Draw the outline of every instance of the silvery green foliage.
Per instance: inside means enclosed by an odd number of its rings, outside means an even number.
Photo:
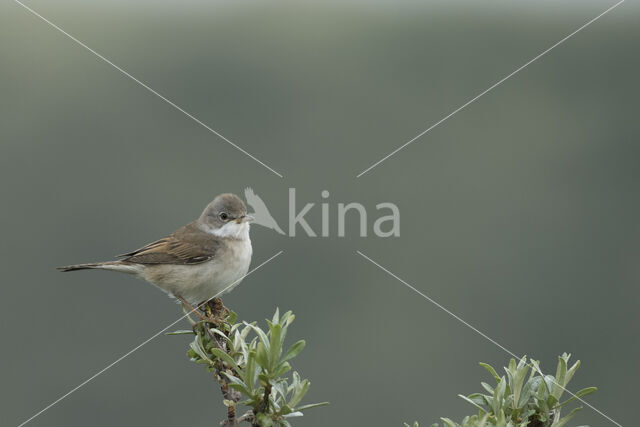
[[[480,363],[491,375],[496,383],[495,387],[483,382],[481,384],[486,393],[475,393],[468,396],[458,395],[463,399],[473,405],[479,412],[475,415],[465,417],[460,424],[446,418],[440,418],[446,427],[564,427],[581,407],[576,407],[562,418],[561,413],[565,406],[578,398],[596,392],[596,387],[584,388],[565,400],[561,401],[565,388],[581,364],[579,360],[569,368],[570,355],[565,353],[559,357],[555,376],[549,375],[542,376],[538,361],[528,360],[525,355],[517,364],[515,359],[511,359],[508,367],[504,368],[507,376],[499,376],[493,367],[484,363]],[[419,427],[416,422],[413,427]],[[431,426],[438,427],[438,423]]]
[[[284,343],[288,328],[296,317],[289,311],[281,315],[277,309],[272,319],[267,321],[268,330],[263,330],[254,322],[235,323],[238,317],[232,311],[224,322],[216,329],[203,322],[195,323],[195,337],[187,354],[193,362],[206,365],[208,370],[216,372],[229,387],[242,395],[236,401],[224,399],[225,406],[246,405],[252,409],[251,423],[265,427],[276,426],[290,426],[290,418],[303,416],[303,411],[311,408],[328,404],[327,402],[301,405],[301,401],[309,389],[310,383],[307,379],[302,379],[296,370],[287,376],[291,369],[290,361],[300,353],[305,346],[305,340],[299,340],[285,351]],[[209,332],[203,329],[209,327]]]

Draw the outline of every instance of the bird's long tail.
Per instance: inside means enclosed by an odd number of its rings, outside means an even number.
[[[67,266],[57,267],[57,270],[64,272],[81,270],[90,269],[113,269],[116,265],[120,264],[120,261],[113,261],[109,262],[90,263],[71,265]]]

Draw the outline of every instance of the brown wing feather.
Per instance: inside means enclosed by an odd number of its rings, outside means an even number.
[[[205,233],[200,230],[191,223],[167,237],[156,241],[134,251],[118,256],[123,257],[123,261],[142,264],[198,264],[209,260],[214,257],[219,246],[219,241],[212,236]]]
[[[140,248],[130,252],[122,254],[116,255],[116,257],[130,257],[144,252],[164,245],[170,240],[170,236],[164,238],[148,244]]]

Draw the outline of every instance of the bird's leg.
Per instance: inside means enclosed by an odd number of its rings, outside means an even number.
[[[180,300],[183,305],[185,306],[202,320],[204,321],[208,321],[209,319],[202,314],[197,308],[195,308],[190,304],[183,298],[180,296],[176,295],[176,298]]]

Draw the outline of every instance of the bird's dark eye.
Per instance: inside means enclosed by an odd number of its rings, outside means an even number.
[[[223,212],[219,214],[219,218],[224,221],[226,221],[229,217],[227,213]]]

